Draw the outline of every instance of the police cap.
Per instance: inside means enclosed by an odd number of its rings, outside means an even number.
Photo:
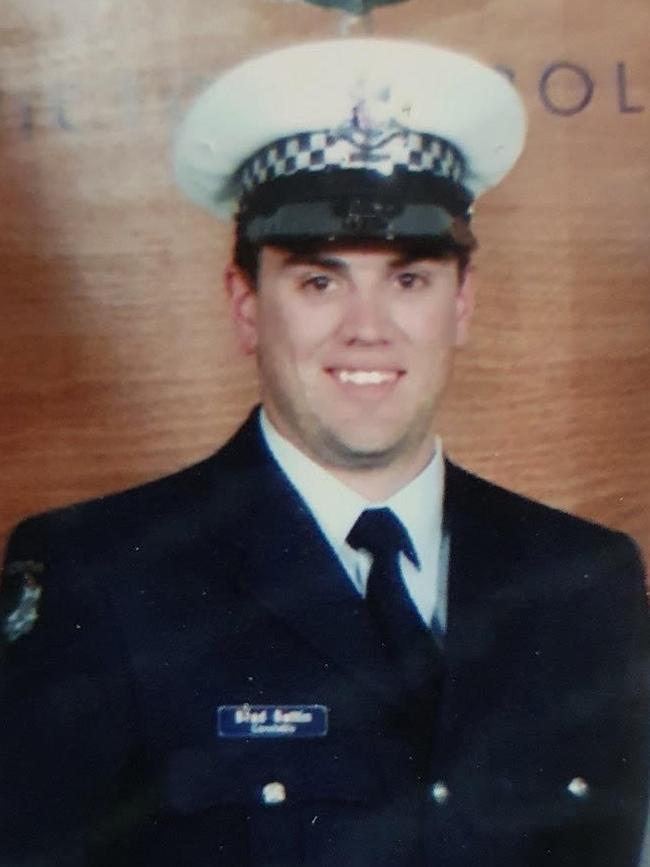
[[[469,226],[474,199],[503,179],[523,149],[526,125],[525,111],[517,92],[504,75],[468,56],[425,44],[385,39],[341,39],[295,45],[250,59],[222,75],[193,104],[179,130],[175,145],[175,170],[180,187],[194,201],[225,217],[237,214],[244,237],[256,244],[303,240],[394,239],[427,239],[448,237],[461,246],[473,247],[474,239]]]

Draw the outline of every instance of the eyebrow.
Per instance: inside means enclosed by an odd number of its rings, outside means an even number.
[[[285,258],[283,265],[289,267],[297,265],[302,265],[315,266],[337,271],[346,271],[350,268],[344,260],[337,257],[311,252],[293,252]]]
[[[436,257],[429,255],[404,253],[390,261],[388,264],[390,269],[395,269],[421,262],[430,261],[436,262],[437,261],[442,261]]]

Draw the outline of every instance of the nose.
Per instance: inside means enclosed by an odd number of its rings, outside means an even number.
[[[348,297],[341,327],[342,336],[347,345],[371,345],[384,344],[390,342],[391,323],[386,300],[379,291],[368,289],[362,289],[356,288]]]

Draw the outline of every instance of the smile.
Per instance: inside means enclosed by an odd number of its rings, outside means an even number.
[[[400,371],[390,370],[356,370],[336,369],[331,371],[332,375],[342,383],[362,386],[367,385],[380,385],[397,381],[400,375]]]

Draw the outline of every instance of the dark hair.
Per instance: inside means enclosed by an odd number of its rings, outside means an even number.
[[[462,282],[469,265],[474,247],[470,247],[459,244],[447,235],[435,238],[397,239],[383,242],[374,240],[370,242],[379,246],[384,244],[392,249],[398,249],[408,256],[414,258],[453,259],[457,261],[459,278]],[[249,241],[245,236],[243,221],[236,218],[233,258],[235,264],[249,281],[253,288],[257,285],[260,255],[263,245]],[[340,238],[334,241],[323,239],[295,239],[273,242],[274,246],[278,246],[298,252],[318,251],[328,246],[339,246],[347,241]],[[351,245],[358,243],[362,246],[366,241],[349,239]]]
[[[233,256],[234,263],[241,271],[253,287],[257,284],[261,246],[248,240],[245,235],[245,225],[239,214],[235,219],[235,232]]]

